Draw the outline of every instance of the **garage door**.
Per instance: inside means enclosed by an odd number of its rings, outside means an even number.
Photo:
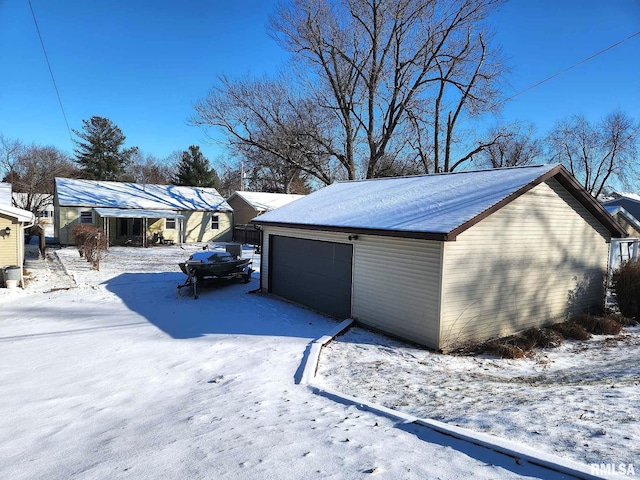
[[[277,295],[339,318],[348,318],[351,314],[352,247],[353,245],[270,235],[270,291]]]

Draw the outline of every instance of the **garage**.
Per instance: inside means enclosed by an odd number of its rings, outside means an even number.
[[[270,249],[270,289],[271,293],[339,318],[348,318],[351,314],[352,258],[353,250],[352,244],[345,244],[272,235],[269,237]]]

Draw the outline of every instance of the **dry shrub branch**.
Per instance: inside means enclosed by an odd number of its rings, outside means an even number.
[[[72,232],[77,247],[81,257],[84,256],[94,269],[99,270],[100,264],[100,260],[105,256],[107,249],[107,239],[104,231],[96,226],[84,224],[80,224],[73,227]]]

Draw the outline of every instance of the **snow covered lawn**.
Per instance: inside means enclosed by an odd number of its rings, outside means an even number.
[[[424,427],[398,422],[313,393],[308,387],[296,383],[309,343],[337,326],[336,321],[272,298],[246,293],[258,287],[258,272],[249,285],[235,284],[200,292],[200,298],[176,297],[176,286],[185,280],[177,265],[198,247],[113,248],[97,273],[71,247],[56,251],[78,286],[64,290],[74,282],[50,261],[31,259],[28,265],[32,278],[26,290],[0,290],[0,478],[22,479],[45,478],[107,479],[208,478],[350,478],[467,478],[566,478],[553,472],[435,432]],[[533,433],[512,433],[519,412],[525,413],[524,423],[538,422],[539,412],[563,408],[565,395],[580,386],[582,367],[556,393],[536,397],[549,403],[530,411],[514,401],[505,408],[496,392],[519,392],[523,403],[539,389],[516,379],[539,369],[544,380],[543,364],[484,362],[484,367],[470,368],[476,360],[438,356],[404,346],[374,345],[385,338],[357,330],[333,344],[321,360],[321,373],[347,393],[372,397],[379,403],[415,409],[422,403],[435,406],[421,409],[426,416],[449,411],[453,422],[485,428],[530,444]],[[555,438],[568,438],[576,422],[596,423],[607,431],[586,441],[613,462],[603,445],[623,447],[637,455],[637,394],[626,365],[621,363],[612,389],[607,382],[610,404],[594,406],[581,419],[540,426],[534,446],[551,448]],[[488,407],[493,398],[494,410],[474,411],[467,395]],[[616,426],[598,423],[604,407]],[[571,455],[569,440],[562,441],[563,454]],[[626,417],[632,418],[618,434],[615,430]],[[587,404],[574,395],[568,401],[574,404]],[[430,390],[433,381],[449,387]]]
[[[620,336],[595,336],[589,341],[566,341],[560,348],[537,351],[533,357],[519,360],[504,360],[486,357],[460,357],[440,355],[358,328],[352,329],[325,348],[320,361],[319,378],[327,387],[423,418],[430,418],[508,439],[587,464],[599,463],[634,464],[637,470],[640,466],[640,326],[624,329]]]

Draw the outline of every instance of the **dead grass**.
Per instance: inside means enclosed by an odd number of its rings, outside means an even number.
[[[499,340],[493,340],[495,341],[486,342],[483,346],[482,351],[491,354],[501,357],[499,358],[514,359],[523,358],[526,352],[522,349],[515,345],[511,345],[503,343]]]
[[[565,339],[582,340],[587,340],[591,338],[591,334],[582,326],[572,321],[568,321],[560,323],[551,326],[550,328],[562,335]]]
[[[590,333],[597,335],[618,335],[622,329],[622,325],[617,321],[610,317],[598,317],[586,314],[581,314],[572,317],[572,320],[583,327]]]
[[[606,318],[613,320],[617,322],[624,327],[625,326],[634,326],[640,323],[637,319],[627,317],[621,314],[617,313],[612,313],[605,315],[605,319]]]
[[[456,355],[462,355],[467,356],[483,354],[494,355],[504,359],[516,359],[525,357],[528,353],[537,348],[555,348],[560,346],[565,339],[578,340],[582,341],[590,339],[594,335],[618,335],[621,331],[623,325],[634,325],[638,323],[620,314],[609,314],[605,316],[596,316],[584,314],[574,316],[571,320],[556,324],[546,328],[539,328],[533,327],[509,336],[482,342],[468,342],[449,353]]]

